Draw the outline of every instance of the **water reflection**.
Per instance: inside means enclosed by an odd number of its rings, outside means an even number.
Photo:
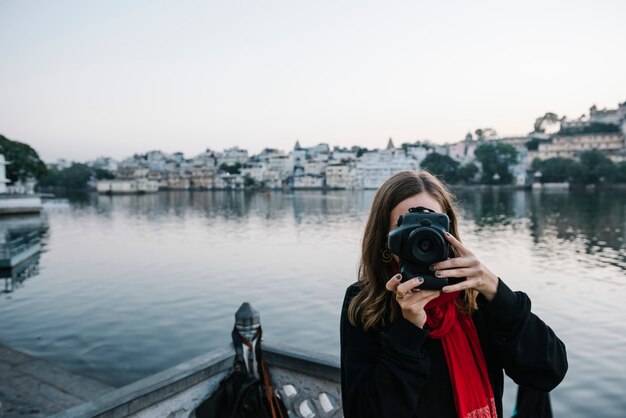
[[[604,192],[535,192],[494,190],[477,193],[470,190],[457,190],[456,193],[461,205],[463,217],[475,223],[474,232],[478,234],[495,233],[505,230],[527,230],[533,242],[539,250],[537,255],[552,258],[557,256],[560,248],[564,245],[574,246],[567,250],[592,256],[593,262],[600,266],[606,265],[626,270],[626,195]]]
[[[0,289],[0,293],[11,293],[23,286],[25,281],[26,280],[39,274],[39,265],[40,255],[37,253],[18,265],[12,268],[8,268],[0,269],[0,279],[3,283],[3,287]]]
[[[305,346],[309,349],[337,355],[339,311],[346,287],[355,280],[362,233],[375,191],[311,191],[258,193],[173,191],[139,196],[100,196],[92,194],[69,197],[69,205],[46,209],[42,230],[43,253],[35,269],[38,280],[5,282],[5,289],[20,289],[0,299],[0,316],[13,326],[0,329],[0,341],[113,385],[122,385],[223,345],[229,338],[229,324],[236,309],[244,300],[258,306],[265,324],[267,341]],[[624,235],[626,228],[626,196],[608,193],[538,193],[521,191],[456,189],[460,205],[462,240],[513,288],[529,292],[534,306],[566,342],[572,365],[566,381],[554,396],[555,413],[565,416],[584,416],[586,405],[593,405],[581,393],[600,399],[609,410],[623,411],[626,406],[614,389],[626,386],[620,348],[626,344],[626,319],[623,309],[626,262]]]
[[[0,293],[10,293],[23,286],[25,280],[38,274],[39,270],[39,255],[43,248],[41,239],[47,232],[44,218],[41,214],[31,215],[6,216],[0,217],[0,278],[4,283],[4,287]]]

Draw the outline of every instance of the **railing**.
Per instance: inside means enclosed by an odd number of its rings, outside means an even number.
[[[33,231],[28,233],[10,241],[4,244],[0,244],[0,259],[8,259],[21,253],[25,251],[31,247],[39,243],[39,235],[37,231]]]

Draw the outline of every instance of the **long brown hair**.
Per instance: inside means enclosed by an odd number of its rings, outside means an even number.
[[[376,329],[394,320],[400,311],[392,293],[386,290],[385,286],[391,275],[389,264],[383,263],[381,256],[386,246],[386,240],[390,227],[391,212],[397,205],[406,199],[422,192],[428,193],[438,201],[450,220],[450,233],[460,240],[458,229],[455,199],[443,183],[427,171],[405,171],[394,175],[381,186],[375,195],[369,217],[365,228],[358,274],[359,293],[350,302],[348,310],[348,319],[355,327],[359,322],[365,331],[371,328]],[[464,291],[462,299],[458,306],[461,311],[471,315],[476,309],[477,292],[473,290]]]

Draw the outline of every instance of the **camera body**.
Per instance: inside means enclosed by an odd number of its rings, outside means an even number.
[[[403,282],[416,277],[421,277],[425,280],[418,289],[433,290],[439,290],[445,286],[461,282],[465,278],[438,278],[430,271],[429,266],[435,263],[446,260],[452,255],[452,249],[444,234],[449,231],[449,219],[446,214],[429,211],[421,207],[409,209],[409,213],[401,215],[398,220],[397,227],[390,231],[388,235],[388,248],[399,257],[400,270]]]

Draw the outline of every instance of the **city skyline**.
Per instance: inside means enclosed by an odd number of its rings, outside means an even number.
[[[47,163],[62,158],[84,162],[103,155],[117,159],[155,149],[193,156],[208,148],[219,150],[237,146],[254,154],[266,147],[289,150],[297,140],[305,146],[321,143],[346,147],[384,148],[390,136],[396,144],[427,139],[437,144],[457,141],[478,128],[492,127],[502,136],[524,135],[531,131],[535,118],[549,111],[572,118],[588,113],[590,106],[613,108],[626,99],[626,58],[619,52],[626,29],[621,23],[626,3],[606,0],[595,3],[593,8],[582,2],[528,2],[512,5],[495,2],[430,4],[421,2],[400,2],[388,5],[365,2],[298,4],[285,3],[169,2],[78,2],[32,3],[6,0],[0,3],[0,48],[6,61],[0,70],[0,135],[31,145]]]

